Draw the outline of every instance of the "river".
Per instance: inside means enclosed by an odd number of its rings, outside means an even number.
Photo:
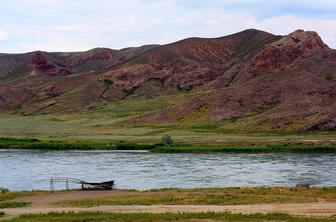
[[[0,150],[0,187],[5,187],[15,191],[28,190],[48,190],[50,177],[68,177],[81,179],[90,182],[97,182],[115,180],[117,188],[128,189],[145,189],[177,187],[182,188],[211,187],[267,186],[294,186],[298,183],[309,183],[316,186],[336,186],[336,154],[289,154],[279,153],[257,154],[230,153],[194,154],[160,154],[143,151],[53,151],[31,150]],[[55,188],[64,189],[66,185],[59,183]],[[78,188],[75,184],[71,188]]]

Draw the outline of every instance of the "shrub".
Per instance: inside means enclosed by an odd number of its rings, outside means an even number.
[[[329,81],[333,79],[334,77],[332,73],[328,73],[325,78],[328,82]]]
[[[174,143],[172,138],[170,137],[172,136],[167,135],[163,135],[165,136],[162,136],[161,140],[161,144],[165,146],[170,146],[174,144],[172,143]]]
[[[113,81],[109,79],[104,79],[103,81],[105,85],[109,86],[113,84]]]
[[[1,194],[9,192],[9,189],[0,187],[0,193],[3,193]]]

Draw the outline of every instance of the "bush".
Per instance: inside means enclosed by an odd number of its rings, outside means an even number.
[[[9,189],[0,187],[0,193],[3,193],[1,194],[9,192]]]
[[[329,81],[333,79],[334,77],[332,73],[328,73],[325,78],[328,82]]]
[[[162,136],[161,140],[161,144],[165,146],[170,146],[174,144],[172,143],[174,143],[172,138],[170,137],[172,136],[167,135],[163,135],[165,136]]]
[[[11,208],[18,208],[25,207],[31,204],[28,202],[0,202],[0,209]]]

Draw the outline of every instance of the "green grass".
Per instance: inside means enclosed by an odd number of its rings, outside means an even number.
[[[30,196],[34,194],[36,192],[32,192],[24,191],[22,192],[10,192],[0,193],[0,202],[11,200],[12,200],[22,197]]]
[[[235,145],[229,146],[177,146],[155,147],[151,152],[162,153],[203,153],[224,152],[230,152],[253,153],[279,152],[305,153],[336,153],[336,145],[315,145],[293,144],[274,144],[276,145],[256,146],[239,146]]]
[[[1,192],[0,195],[0,209],[9,208],[16,208],[29,206],[31,204],[28,202],[8,202],[9,200],[13,200],[22,197],[29,196],[33,195],[33,192],[25,192],[27,191],[21,192],[11,192],[7,191],[9,192]]]
[[[0,148],[54,149],[118,149],[118,145],[122,149],[150,149],[142,146],[144,145],[159,144],[162,135],[170,135],[176,144],[183,145],[189,144],[194,146],[229,147],[247,147],[266,146],[277,143],[302,143],[306,145],[336,145],[335,138],[336,132],[307,132],[285,131],[268,131],[264,129],[248,128],[255,119],[252,115],[230,120],[213,123],[208,122],[206,109],[196,113],[183,121],[172,122],[171,124],[160,124],[156,122],[148,122],[140,124],[130,123],[129,120],[179,104],[196,95],[184,94],[177,94],[166,96],[160,96],[153,99],[139,98],[129,98],[109,103],[105,106],[74,113],[58,113],[45,115],[27,116],[5,113],[0,113],[0,136],[6,139],[0,139]],[[20,141],[14,138],[23,138]]]
[[[249,115],[234,119],[211,124],[207,119],[208,115],[206,107],[203,107],[201,111],[196,112],[189,117],[182,121],[173,121],[169,124],[161,124],[154,122],[139,123],[139,124],[129,122],[135,118],[170,107],[180,104],[199,93],[205,93],[196,91],[191,94],[177,94],[166,96],[160,96],[152,99],[140,98],[129,98],[109,103],[102,107],[98,107],[84,111],[73,113],[68,113],[56,112],[53,114],[44,115],[24,116],[12,113],[0,113],[0,137],[27,138],[36,138],[42,141],[83,141],[83,144],[71,145],[75,148],[81,146],[84,148],[88,146],[109,146],[109,142],[124,141],[142,144],[158,144],[163,134],[171,135],[177,144],[205,145],[209,146],[230,145],[249,146],[253,144],[258,145],[268,145],[280,141],[295,143],[302,142],[302,140],[318,140],[317,144],[329,145],[336,144],[334,140],[336,132],[313,132],[277,131],[266,128],[255,129],[255,127],[251,128],[255,120],[254,114]],[[275,104],[269,104],[270,108]],[[268,105],[265,109],[269,109]],[[179,115],[176,114],[178,120]]]
[[[320,199],[332,202],[336,201],[336,187],[316,188],[312,188],[308,189],[304,188],[295,188],[276,187],[272,188],[218,188],[196,189],[170,189],[147,191],[146,192],[134,191],[122,192],[109,197],[94,199],[90,199],[70,200],[54,203],[55,205],[65,207],[90,207],[104,205],[156,205],[160,204],[165,205],[236,205],[247,204],[270,203],[296,203],[315,202]]]
[[[336,217],[324,218],[318,218],[298,217],[290,216],[286,214],[277,213],[267,214],[252,214],[248,215],[240,214],[233,214],[228,212],[224,213],[214,213],[210,212],[206,213],[181,213],[177,214],[169,213],[158,214],[144,213],[113,213],[91,212],[75,213],[71,212],[69,213],[60,213],[38,214],[23,215],[9,220],[2,220],[5,222],[52,222],[50,221],[57,222],[104,222],[110,221],[117,222],[162,222],[166,221],[185,222],[205,221],[209,222],[216,221],[224,221],[228,222],[233,221],[269,221],[276,222],[274,221],[303,222],[331,222],[336,221]]]
[[[0,202],[0,209],[9,208],[19,208],[28,206],[32,203],[26,202]]]
[[[231,128],[232,124],[241,124],[239,123],[231,123],[205,124],[196,123],[193,125],[173,124],[169,125],[151,124],[132,126],[122,123],[125,118],[115,117],[115,113],[103,110],[89,113],[49,115],[33,116],[24,116],[0,115],[0,137],[15,138],[36,138],[42,141],[79,141],[101,143],[108,143],[119,141],[124,141],[142,144],[155,144],[160,142],[162,135],[171,135],[177,144],[208,145],[208,146],[229,145],[238,145],[245,146],[254,144],[257,145],[268,145],[277,142],[301,143],[311,144],[309,143],[328,145],[336,144],[334,140],[336,132],[297,132],[255,131],[238,130],[238,128]],[[318,142],[308,142],[314,140]]]
[[[7,148],[15,149],[37,149],[60,150],[85,150],[106,149],[125,150],[127,149],[132,150],[136,150],[151,149],[154,145],[142,145],[134,142],[118,141],[67,141],[53,140],[45,141],[36,139],[24,138],[0,138],[0,149],[9,149]]]
[[[159,144],[141,144],[130,141],[95,141],[83,140],[71,141],[51,140],[47,141],[30,138],[0,138],[0,149],[6,149],[10,148],[15,149],[37,149],[60,150],[91,150],[102,149],[125,150],[149,150],[158,153],[200,153],[223,152],[233,152],[254,153],[277,152],[309,153],[336,153],[336,145],[302,144],[304,143],[292,144],[289,143],[285,144],[257,145],[253,144],[251,145],[240,145],[235,144],[231,145],[213,146],[185,145],[163,146]]]

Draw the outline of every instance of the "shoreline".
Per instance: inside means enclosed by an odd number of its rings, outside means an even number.
[[[166,146],[159,144],[143,144],[126,141],[97,141],[99,140],[89,141],[79,140],[73,141],[51,140],[41,140],[33,138],[0,138],[0,149],[16,149],[39,150],[146,150],[153,153],[336,153],[336,144],[326,143],[328,144],[294,143],[275,143],[264,145],[238,145],[197,145],[177,144],[170,146]]]

